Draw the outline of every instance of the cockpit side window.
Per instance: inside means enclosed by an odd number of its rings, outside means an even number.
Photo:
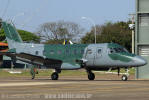
[[[115,50],[112,48],[110,48],[110,53],[115,53]]]
[[[119,53],[122,52],[127,52],[127,50],[123,48],[116,48],[117,51],[115,51]]]
[[[119,53],[128,52],[125,48],[110,48],[110,53]]]

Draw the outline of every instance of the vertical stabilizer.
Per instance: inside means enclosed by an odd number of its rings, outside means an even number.
[[[1,24],[4,30],[5,34],[9,47],[9,49],[16,48],[15,45],[18,43],[22,43],[22,40],[14,25],[11,23],[9,23],[1,21]]]
[[[22,38],[21,40],[20,36],[17,31],[14,25],[10,23],[2,22],[2,26],[5,32],[7,38],[16,42],[22,42]]]

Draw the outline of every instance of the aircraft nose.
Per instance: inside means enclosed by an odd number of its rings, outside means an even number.
[[[134,59],[135,63],[139,65],[139,66],[143,66],[147,64],[147,59],[146,61],[143,57],[139,56],[136,56]]]

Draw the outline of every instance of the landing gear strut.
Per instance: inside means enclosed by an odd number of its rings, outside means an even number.
[[[89,81],[90,80],[94,80],[95,78],[95,74],[93,73],[89,70],[87,70],[88,76]]]
[[[58,73],[61,73],[61,70],[54,70],[56,71],[51,74],[51,79],[54,80],[58,80],[59,76]]]
[[[121,79],[123,80],[121,81],[127,81],[128,80],[129,72],[128,68],[124,69],[126,70],[126,74],[122,75]]]

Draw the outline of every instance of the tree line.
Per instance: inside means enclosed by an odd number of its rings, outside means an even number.
[[[74,42],[78,43],[82,43],[87,44],[94,43],[95,39],[94,37],[95,29],[93,26],[90,31],[85,33],[84,30],[79,24],[72,22],[59,21],[57,22],[48,22],[41,25],[39,27],[36,32],[32,33],[24,30],[18,30],[18,32],[21,36],[23,40],[23,41],[28,42],[42,43],[51,44],[62,44],[64,40],[71,40]],[[114,42],[112,43],[117,43],[124,46],[125,47],[130,51],[131,51],[131,31],[128,26],[129,26],[130,22],[126,22],[120,21],[122,22],[114,22],[116,23],[109,22],[102,25],[96,25],[97,41],[97,43],[109,43]],[[0,31],[0,41],[4,41],[5,40],[5,36],[4,31],[2,28]]]

